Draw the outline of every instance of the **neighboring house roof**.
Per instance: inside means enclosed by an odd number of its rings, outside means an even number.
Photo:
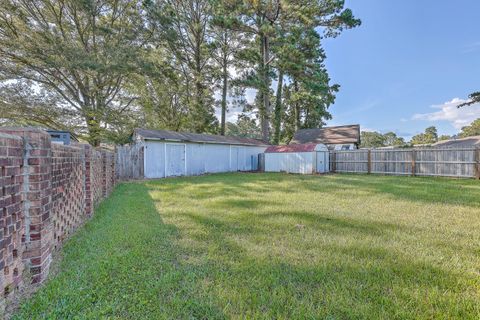
[[[329,127],[310,129],[302,129],[297,131],[292,139],[291,144],[319,143],[326,144],[360,144],[360,125],[347,125],[345,126],[341,126]]]
[[[205,134],[201,134],[184,132],[180,132],[165,130],[155,130],[139,129],[135,129],[134,134],[139,136],[146,140],[159,140],[172,141],[193,142],[202,143],[223,144],[246,145],[262,146],[266,146],[267,144],[260,140],[248,138],[228,136],[215,135]]]
[[[305,152],[311,152],[315,151],[317,144],[289,144],[291,145],[286,145],[272,146],[268,147],[265,151],[265,153],[284,153]]]
[[[437,147],[459,148],[468,147],[480,147],[480,136],[472,136],[470,137],[462,138],[458,139],[444,140],[433,144],[432,146]]]

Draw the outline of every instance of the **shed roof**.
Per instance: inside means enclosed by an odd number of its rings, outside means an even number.
[[[360,144],[360,125],[348,125],[344,126],[340,126],[319,128],[309,129],[301,129],[296,132],[291,142],[293,144],[318,143],[327,144]]]
[[[312,144],[294,144],[286,145],[272,146],[268,147],[265,151],[265,153],[285,153],[306,152],[311,152],[315,151],[317,144],[310,143]]]
[[[228,136],[215,135],[205,134],[201,134],[184,132],[180,132],[165,130],[150,130],[138,128],[139,129],[135,129],[134,135],[135,134],[147,140],[159,140],[172,141],[195,142],[203,143],[222,144],[247,145],[258,146],[267,146],[267,144],[260,140],[248,138]]]
[[[452,139],[448,140],[440,141],[434,144],[433,145],[433,146],[438,147],[447,147],[451,148],[462,147],[460,148],[469,147],[480,147],[480,136],[472,136],[470,137],[463,138],[457,139]]]

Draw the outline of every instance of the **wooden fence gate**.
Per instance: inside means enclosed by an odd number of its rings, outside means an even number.
[[[137,144],[131,144],[133,145],[117,146],[116,151],[116,175],[118,180],[143,179],[144,177],[144,146]]]

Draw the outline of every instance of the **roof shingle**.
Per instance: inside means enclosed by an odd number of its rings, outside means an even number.
[[[286,145],[272,146],[268,147],[265,151],[265,153],[286,153],[305,152],[314,152],[317,145],[315,144],[289,144],[291,145]]]
[[[248,138],[228,136],[215,135],[205,134],[201,134],[184,132],[180,132],[165,130],[151,130],[143,129],[137,128],[139,129],[135,129],[135,134],[144,138],[145,139],[157,140],[178,141],[189,142],[212,143],[225,144],[244,145],[265,146],[269,144],[267,144],[260,140]]]
[[[308,129],[302,129],[297,131],[292,139],[291,144],[303,144],[307,143],[322,144],[360,144],[360,125],[345,125],[347,126],[326,127],[322,128]]]
[[[473,147],[480,147],[480,136],[473,136],[464,138],[456,139],[455,139],[440,141],[432,145],[432,146],[437,147],[456,148]]]

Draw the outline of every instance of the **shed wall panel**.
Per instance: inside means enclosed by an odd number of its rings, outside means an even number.
[[[310,174],[315,172],[314,163],[315,165],[315,152],[304,152],[300,153],[265,153],[265,172],[283,172],[305,174]]]
[[[200,175],[206,173],[215,173],[237,171],[246,171],[257,170],[258,164],[258,154],[263,153],[267,147],[249,146],[243,146],[199,143],[178,143],[185,145],[185,157],[186,175]],[[161,178],[165,177],[165,151],[166,145],[173,144],[168,142],[147,140],[145,143],[145,154],[144,158],[145,178]]]
[[[187,175],[200,175],[205,173],[205,145],[203,144],[188,143],[187,146]]]

